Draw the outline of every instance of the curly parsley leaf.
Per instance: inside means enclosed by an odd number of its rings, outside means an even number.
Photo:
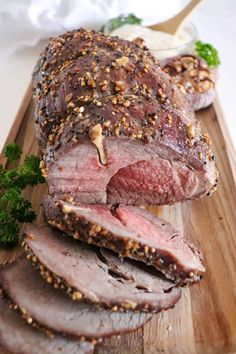
[[[35,220],[36,216],[29,201],[22,198],[21,193],[27,186],[34,186],[40,183],[44,183],[44,179],[41,173],[40,166],[40,162],[39,158],[33,155],[30,155],[25,157],[23,164],[7,170],[0,164],[0,247],[5,248],[11,248],[17,244],[19,237],[20,223],[31,223]],[[6,158],[7,157],[9,162],[14,162],[20,159],[21,155],[21,149],[17,144],[13,143],[5,147],[3,152]]]
[[[0,247],[6,249],[11,248],[17,244],[18,242],[19,228],[20,228],[19,224],[15,221],[14,217],[9,214],[8,211],[2,210],[0,210]]]
[[[218,52],[214,46],[208,43],[204,43],[201,41],[197,41],[195,44],[195,50],[198,56],[202,57],[207,63],[209,67],[215,67],[219,66],[220,62],[219,56]]]
[[[19,160],[22,152],[19,146],[15,143],[10,143],[3,149],[3,153],[6,158],[7,158],[9,162],[13,162]]]

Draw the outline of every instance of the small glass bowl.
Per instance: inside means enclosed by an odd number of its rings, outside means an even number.
[[[195,43],[197,39],[198,35],[197,33],[197,29],[194,24],[189,22],[184,25],[177,37],[181,38],[182,37],[183,44],[181,44],[177,46],[173,46],[171,47],[169,46],[165,48],[155,48],[155,43],[148,41],[147,46],[154,56],[161,62],[180,54],[189,54],[194,53]],[[142,37],[141,33],[137,32],[137,36],[135,32],[134,32],[127,38],[123,37],[121,38],[132,40],[137,37]],[[108,23],[104,28],[104,33],[106,34],[110,34],[110,30],[109,28],[110,24]],[[143,26],[144,28],[147,26]]]
[[[195,43],[198,37],[197,29],[195,25],[192,23],[186,23],[183,27],[178,37],[185,36],[186,36],[186,42],[178,46],[174,47],[170,47],[159,49],[158,47],[157,49],[153,48],[149,48],[153,55],[161,62],[173,57],[177,55],[186,54],[193,54],[195,50]]]

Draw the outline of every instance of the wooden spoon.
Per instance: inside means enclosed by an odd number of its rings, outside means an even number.
[[[166,32],[173,35],[177,35],[180,30],[185,22],[192,12],[199,4],[203,2],[203,0],[191,0],[182,11],[169,20],[156,24],[149,26],[149,28],[153,30]]]

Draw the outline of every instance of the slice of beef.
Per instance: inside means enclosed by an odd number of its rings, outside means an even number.
[[[42,276],[52,279],[54,283],[67,288],[67,292],[73,299],[77,300],[86,299],[94,303],[118,310],[119,308],[132,309],[156,312],[173,306],[179,299],[181,295],[181,290],[175,287],[173,283],[165,278],[157,271],[154,268],[148,267],[130,260],[126,260],[125,269],[122,265],[122,261],[116,256],[112,257],[112,262],[105,256],[100,253],[98,249],[67,237],[60,233],[48,228],[37,228],[33,226],[28,226],[25,232],[27,236],[25,240],[26,246],[26,250],[32,262],[40,267]]]
[[[169,278],[180,284],[187,283],[192,283],[198,281],[205,270],[196,251],[195,254],[177,230],[167,222],[157,217],[141,208],[135,207],[125,207],[121,206],[111,211],[109,205],[73,205],[48,196],[44,200],[43,204],[46,218],[49,224],[58,228],[69,234],[86,242],[109,248],[123,256],[127,256],[134,259],[143,261],[152,265],[162,272]]]
[[[25,322],[16,311],[10,309],[8,302],[0,297],[0,343],[4,348],[12,353],[21,354],[88,354],[92,354],[94,346],[90,342],[80,341],[82,342],[58,335],[55,335],[50,338],[43,333],[25,323]]]
[[[195,123],[186,117],[184,121],[182,116],[175,110],[161,107],[157,100],[132,97],[117,96],[115,106],[109,98],[101,99],[101,107],[93,103],[85,107],[75,116],[68,117],[67,121],[58,129],[54,132],[49,141],[43,171],[47,179],[50,193],[61,199],[65,199],[72,196],[75,200],[85,203],[117,203],[137,205],[144,204],[169,204],[179,201],[193,199],[208,193],[216,184],[217,176],[214,158],[211,150],[208,135],[202,135]]]
[[[65,291],[55,289],[50,283],[51,279],[47,282],[40,276],[39,271],[34,268],[24,257],[4,267],[0,272],[0,282],[6,294],[17,307],[20,311],[27,314],[26,319],[54,331],[78,337],[84,337],[87,339],[99,339],[103,337],[134,331],[146,323],[151,317],[151,315],[143,312],[126,311],[128,312],[113,311],[105,309],[100,309],[95,306],[88,303],[76,302],[69,298]]]
[[[163,70],[167,73],[172,77],[173,82],[179,85],[183,88],[186,93],[186,96],[190,104],[193,108],[196,111],[201,109],[207,107],[212,104],[216,94],[215,87],[215,74],[208,66],[205,60],[201,58],[194,55],[187,55],[183,55],[172,58],[165,63]]]

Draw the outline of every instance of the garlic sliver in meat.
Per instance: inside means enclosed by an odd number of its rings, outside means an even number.
[[[92,142],[97,148],[99,155],[100,162],[104,165],[106,165],[108,161],[107,155],[104,148],[103,141],[104,137],[102,134],[102,128],[101,124],[96,124],[90,131],[90,137]]]

